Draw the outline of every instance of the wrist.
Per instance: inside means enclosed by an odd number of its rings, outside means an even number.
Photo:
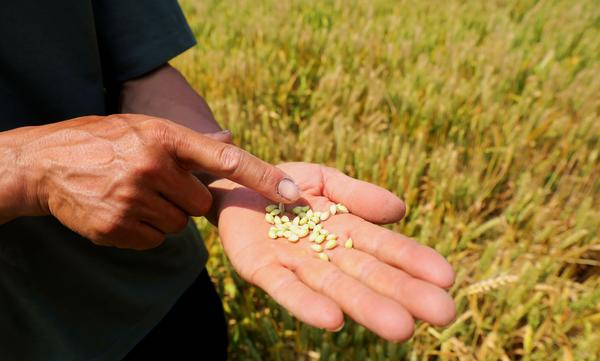
[[[42,207],[44,196],[40,191],[43,172],[39,171],[39,166],[28,155],[28,146],[35,137],[33,133],[37,127],[24,127],[0,133],[0,224],[21,216],[47,214],[46,207]]]

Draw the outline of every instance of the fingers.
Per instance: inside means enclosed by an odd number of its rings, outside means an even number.
[[[154,194],[152,195],[148,195],[148,205],[142,209],[139,210],[140,214],[140,220],[152,226],[164,234],[169,234],[176,233],[182,230],[186,227],[189,220],[187,214],[172,203],[158,194]]]
[[[454,302],[450,296],[443,290],[427,282],[414,278],[400,270],[383,263],[371,255],[355,249],[342,249],[338,247],[329,253],[331,260],[344,272],[367,285],[374,290],[397,301],[403,306],[415,317],[437,326],[446,326],[454,320],[456,313]]]
[[[313,326],[330,330],[338,329],[343,324],[343,314],[338,306],[328,297],[313,290],[300,281],[294,273],[288,269],[278,264],[268,264],[255,271],[251,281],[270,295],[280,304],[284,307],[300,320]]]
[[[94,244],[104,246],[110,246],[118,248],[136,250],[138,251],[150,249],[157,247],[163,243],[165,239],[165,235],[153,226],[141,221],[130,220],[125,223],[116,231],[102,236],[89,238]]]
[[[387,190],[370,183],[362,181],[352,178],[333,168],[327,167],[321,167],[323,182],[323,195],[337,203],[342,203],[353,213],[371,222],[379,224],[386,224],[396,222],[403,218],[405,213],[405,204],[396,196]]]
[[[326,227],[337,234],[352,237],[354,248],[370,254],[382,261],[391,265],[402,269],[412,276],[432,283],[443,288],[450,288],[454,281],[454,273],[449,263],[437,252],[403,235],[373,224],[351,214],[342,214],[331,219]]]
[[[376,292],[359,281],[347,275],[335,265],[318,259],[312,255],[307,255],[303,257],[288,257],[284,264],[293,270],[299,279],[314,290],[334,300],[341,308],[347,314],[357,322],[363,325],[387,340],[400,341],[411,337],[414,327],[414,320],[404,307],[393,300]]]
[[[332,330],[338,328],[343,322],[343,314],[338,306],[328,297],[313,290],[301,282],[291,271],[280,264],[276,255],[280,253],[296,254],[300,253],[289,248],[288,244],[273,241],[266,237],[268,226],[256,227],[257,222],[263,222],[262,214],[257,212],[256,214],[248,214],[244,217],[239,217],[236,226],[227,225],[219,228],[225,251],[234,267],[243,278],[262,289],[300,320],[316,327]],[[240,228],[247,230],[243,235],[239,233]],[[225,212],[235,212],[235,206]],[[250,204],[240,204],[242,208]]]
[[[129,239],[128,243],[123,243],[124,247],[139,251],[146,250],[158,247],[164,242],[165,238],[165,234],[164,234],[154,227],[143,222],[139,222],[135,227]]]
[[[210,192],[200,180],[190,173],[185,171],[173,164],[172,169],[163,173],[166,174],[158,181],[157,190],[167,199],[187,214],[193,216],[203,216],[208,212],[212,204],[212,196]]]
[[[300,195],[297,186],[288,175],[278,168],[266,162],[235,146],[218,141],[184,127],[171,123],[170,130],[166,135],[165,144],[168,150],[183,167],[189,170],[199,170],[229,179],[254,190],[271,200],[277,202],[289,203],[298,199]]]
[[[226,130],[220,132],[208,133],[203,133],[205,136],[223,143],[232,144],[233,139],[230,131]],[[216,178],[214,175],[199,171],[195,171],[197,172],[193,172],[194,177],[202,183],[207,185],[213,182]]]

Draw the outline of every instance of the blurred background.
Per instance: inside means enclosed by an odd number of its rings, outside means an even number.
[[[262,292],[239,278],[224,255],[215,230],[202,219],[196,219],[211,252],[208,269],[222,297],[229,322],[231,360],[592,360],[600,358],[600,2],[596,0],[412,1],[378,0],[321,1],[258,0],[249,1],[181,0],[182,4],[199,44],[173,62],[208,101],[222,127],[232,130],[236,143],[269,162],[304,161],[323,163],[391,190],[407,202],[407,218],[390,227],[440,251],[454,265],[458,278],[451,292],[458,304],[458,320],[444,330],[419,322],[413,340],[402,344],[388,343],[348,319],[343,330],[333,334],[300,323]]]

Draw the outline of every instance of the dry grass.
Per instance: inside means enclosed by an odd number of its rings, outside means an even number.
[[[183,5],[200,45],[177,60],[176,64],[207,99],[222,125],[233,132],[236,143],[270,162],[302,160],[333,165],[349,174],[390,189],[405,199],[409,209],[406,220],[390,227],[415,238],[444,254],[457,269],[457,281],[451,292],[457,300],[459,319],[445,330],[418,323],[414,339],[404,344],[386,343],[357,324],[348,323],[340,333],[328,333],[299,323],[262,292],[243,282],[231,268],[210,226],[199,220],[211,253],[209,268],[222,296],[230,322],[232,359],[247,360],[430,360],[594,360],[600,353],[600,4],[597,0],[509,1],[365,1],[217,1],[183,0]]]

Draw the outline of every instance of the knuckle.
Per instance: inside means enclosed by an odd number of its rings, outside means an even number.
[[[149,250],[157,247],[161,245],[165,241],[166,237],[164,234],[158,234],[147,235],[143,234],[139,234],[136,241],[126,246],[125,248],[131,249],[139,251]]]
[[[124,124],[128,123],[132,121],[132,115],[130,114],[111,114],[106,116],[103,120],[103,121],[118,124]]]
[[[327,273],[325,275],[321,280],[319,287],[319,291],[323,292],[332,286],[340,282],[340,281],[343,277],[343,273],[339,268],[336,268],[332,269]]]
[[[157,234],[153,236],[151,236],[146,238],[145,243],[146,249],[150,249],[155,248],[159,246],[165,242],[166,236],[163,234]]]
[[[407,290],[409,287],[411,280],[409,277],[399,276],[389,286],[390,292],[394,299],[402,300],[407,294]]]
[[[132,175],[134,179],[142,178],[158,174],[160,174],[161,170],[161,163],[159,158],[153,153],[149,152],[144,155],[142,159],[139,163],[132,167]]]
[[[415,241],[411,239],[407,238],[406,242],[396,243],[395,248],[395,253],[394,257],[399,260],[409,260],[413,256],[415,251],[420,245]],[[376,252],[383,253],[381,250],[382,246],[380,245],[376,248]]]
[[[165,130],[169,127],[171,123],[167,120],[162,118],[152,117],[148,117],[144,120],[148,123],[149,126],[154,127],[157,129]]]
[[[95,234],[90,237],[89,238],[89,239],[93,244],[97,246],[101,246],[105,247],[112,246],[112,244],[108,241],[99,237],[99,235]]]
[[[260,177],[259,184],[267,184],[272,183],[275,179],[275,181],[279,182],[278,172],[277,168],[273,167],[265,167],[261,172]]]
[[[203,216],[208,213],[212,206],[212,204],[213,200],[211,195],[207,194],[206,196],[202,196],[194,205],[196,209],[193,209],[193,216]]]
[[[151,118],[153,119],[148,120],[148,129],[157,139],[161,141],[165,141],[171,139],[172,132],[171,125],[169,122],[163,119],[155,118]]]
[[[180,141],[174,135],[173,123],[164,119],[158,118],[152,118],[147,120],[147,123],[145,127],[146,131],[151,135],[152,139],[159,144],[166,145],[164,144],[169,144],[175,141]]]
[[[186,228],[186,227],[188,223],[188,218],[185,214],[181,213],[174,218],[173,223],[173,231],[175,232],[179,232]]]
[[[117,198],[119,202],[124,206],[122,207],[128,208],[133,206],[139,202],[139,191],[137,187],[129,186],[124,186],[119,189]]]
[[[219,151],[217,158],[220,164],[220,168],[225,174],[230,175],[234,174],[241,165],[244,157],[244,152],[239,148],[235,146],[229,145],[224,145]]]
[[[381,262],[374,258],[371,258],[363,263],[360,267],[359,272],[358,272],[361,278],[362,279],[366,280],[370,280],[371,277],[376,274],[380,264],[380,263]]]
[[[366,248],[367,248],[369,253],[374,256],[376,257],[380,257],[381,255],[381,251],[382,243],[381,239],[371,239],[370,243],[369,244]]]
[[[118,213],[114,213],[105,218],[104,221],[97,226],[95,233],[94,238],[103,240],[112,238],[124,227],[125,221],[124,217]]]
[[[130,129],[142,130],[143,129],[149,129],[161,119],[150,116],[141,114],[135,114],[121,113],[119,114],[112,114],[105,117],[103,121],[109,121],[117,125],[129,128]]]
[[[110,114],[105,117],[106,120],[111,120],[120,121],[127,120],[131,120],[133,119],[133,115],[131,114],[125,114],[120,113],[116,114]]]

